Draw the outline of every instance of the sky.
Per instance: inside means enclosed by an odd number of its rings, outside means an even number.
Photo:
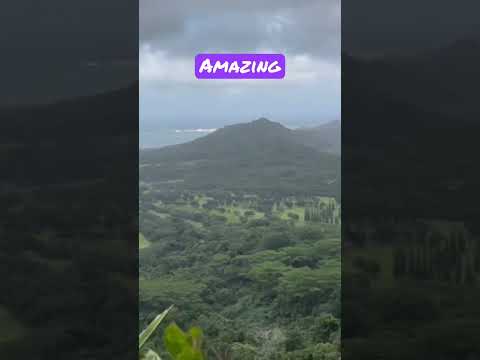
[[[424,52],[429,49],[449,47],[455,41],[473,38],[480,39],[480,24],[479,20],[480,2],[476,0],[453,1],[449,0],[410,0],[396,1],[374,0],[342,0],[342,47],[343,51],[355,56],[367,57],[389,55],[406,55]]]
[[[171,128],[216,127],[231,123],[248,121],[263,117],[294,126],[340,119],[340,41],[341,13],[339,0],[253,0],[235,1],[213,0],[180,0],[167,2],[159,0],[141,0],[139,34],[140,122],[141,129],[165,127]],[[286,54],[287,72],[284,80],[199,80],[194,77],[194,56],[201,52],[240,53],[265,52]]]
[[[0,42],[2,46],[0,73],[0,105],[42,103],[70,97],[89,95],[122,87],[137,80],[138,74],[138,1],[96,0],[69,1],[61,0],[37,1],[33,0],[15,0],[0,3]]]
[[[138,56],[140,51],[142,98],[142,116],[154,122],[208,120],[229,121],[266,116],[295,121],[303,119],[324,119],[340,115],[340,31],[342,27],[342,46],[344,51],[360,55],[415,51],[444,45],[470,35],[480,39],[480,2],[476,0],[453,1],[449,0],[406,0],[395,2],[376,0],[337,0],[248,0],[238,1],[216,0],[113,0],[51,1],[18,0],[1,2],[0,7],[0,42],[2,46],[0,104],[48,102],[53,99],[92,94],[124,86],[139,77]],[[270,50],[287,53],[288,79],[278,82],[257,81],[249,82],[204,83],[194,80],[191,74],[193,56],[199,51],[245,51]]]

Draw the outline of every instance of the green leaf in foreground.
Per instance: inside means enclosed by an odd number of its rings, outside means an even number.
[[[176,360],[203,360],[204,358],[201,349],[203,334],[200,328],[196,327],[192,328],[186,333],[174,323],[171,323],[166,329],[164,335],[164,345],[171,356]]]
[[[169,312],[173,307],[173,305],[167,309],[155,318],[145,329],[139,336],[139,350],[141,350],[143,346],[163,320]]]

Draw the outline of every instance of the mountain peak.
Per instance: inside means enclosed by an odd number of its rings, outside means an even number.
[[[261,117],[247,124],[254,127],[271,128],[283,128],[285,127],[281,124],[277,122],[272,121],[264,117]]]
[[[304,131],[290,130],[279,123],[263,118],[254,121],[226,126],[190,142],[154,150],[141,152],[140,159],[141,164],[150,164],[141,168],[143,176],[154,181],[175,181],[182,178],[182,186],[191,186],[196,189],[199,183],[210,189],[221,188],[228,184],[228,189],[250,189],[265,190],[269,184],[281,182],[280,188],[289,193],[295,193],[305,188],[314,189],[319,193],[334,192],[336,188],[327,183],[325,179],[337,178],[339,157],[331,151],[333,147],[321,130]],[[319,144],[326,138],[323,145]],[[157,163],[161,166],[152,166]]]
[[[264,117],[261,117],[253,121],[253,123],[274,123],[268,119]]]
[[[268,133],[271,135],[288,132],[290,131],[280,123],[272,121],[262,117],[258,119],[248,122],[235,124],[233,125],[228,125],[207,136],[206,138],[209,138],[221,135],[227,134],[227,133],[231,135],[234,134],[241,136],[261,136],[260,134]]]

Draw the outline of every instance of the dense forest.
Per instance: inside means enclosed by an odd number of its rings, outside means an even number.
[[[0,109],[0,165],[1,169],[0,190],[0,272],[2,276],[2,285],[0,293],[0,358],[5,359],[80,359],[84,358],[127,359],[136,354],[137,333],[127,329],[136,329],[137,288],[137,197],[133,191],[137,186],[137,175],[132,170],[137,163],[138,144],[136,139],[138,108],[131,100],[138,98],[138,85],[117,91],[45,105],[26,106]]]
[[[478,62],[480,51],[477,41],[459,41],[441,48],[429,49],[413,54],[392,54],[366,60],[345,55],[342,60],[342,114],[344,121],[342,135],[342,227],[342,333],[343,359],[473,359],[480,355],[479,269],[479,172],[473,154],[479,153],[478,97],[474,91],[479,81]]]
[[[174,303],[177,309],[171,317],[184,328],[196,324],[204,330],[207,340],[209,358],[234,359],[313,359],[334,358],[338,356],[340,293],[340,239],[338,217],[326,215],[309,219],[307,209],[321,209],[338,206],[334,199],[322,199],[294,200],[259,199],[250,195],[178,194],[178,198],[171,198],[175,193],[163,195],[143,186],[140,218],[142,231],[139,236],[140,256],[140,320],[147,323],[158,311]]]

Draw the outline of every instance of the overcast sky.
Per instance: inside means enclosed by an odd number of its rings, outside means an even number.
[[[413,54],[427,51],[428,49],[448,47],[452,42],[469,38],[480,39],[480,23],[479,19],[480,5],[479,0],[465,0],[456,2],[449,0],[408,0],[396,1],[374,0],[342,0],[342,46],[344,51],[356,56],[375,56],[387,54]]]
[[[141,125],[144,129],[161,126],[182,128],[219,126],[228,123],[252,120],[262,116],[291,125],[313,122],[322,122],[340,118],[340,43],[341,13],[339,0],[249,0],[239,1],[209,0],[180,0],[167,2],[160,0],[140,0],[140,109]],[[287,74],[284,80],[197,80],[194,76],[194,55],[203,52],[277,52],[286,54],[287,64]]]
[[[138,72],[138,0],[88,0],[76,1],[54,0],[45,1],[21,0],[0,2],[0,41],[1,45],[0,74],[0,105],[8,104],[48,102],[61,98],[89,95],[125,86],[137,80]]]
[[[343,19],[343,49],[359,55],[416,50],[441,46],[470,35],[480,39],[480,25],[478,19],[480,4],[478,0],[453,1],[449,0],[407,0],[392,2],[381,0],[343,0],[340,20],[340,0],[245,0],[241,1],[213,0],[88,0],[76,1],[54,0],[47,1],[18,0],[0,2],[0,41],[2,45],[0,104],[20,102],[42,102],[52,98],[78,96],[120,87],[136,80],[138,50],[141,55],[142,114],[155,122],[194,119],[243,120],[264,115],[287,121],[306,119],[321,120],[339,116],[340,90],[340,23]],[[287,79],[282,81],[258,81],[202,82],[193,79],[193,56],[199,51],[260,51],[264,50],[285,52],[287,56]]]

